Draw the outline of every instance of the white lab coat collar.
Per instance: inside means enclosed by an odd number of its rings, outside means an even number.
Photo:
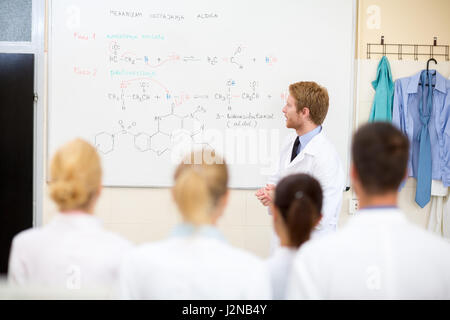
[[[347,224],[348,226],[352,226],[355,224],[362,224],[385,223],[398,223],[403,224],[408,222],[408,221],[404,213],[399,209],[395,207],[371,207],[369,208],[365,208],[358,211],[356,216],[349,220]]]
[[[204,225],[198,226],[188,223],[181,223],[174,228],[171,234],[172,237],[187,237],[192,236],[190,237],[196,236],[216,239],[221,241],[226,242],[225,238],[219,230],[215,226],[211,225]]]
[[[294,256],[298,250],[298,248],[292,247],[282,246],[280,245],[276,247],[267,259],[269,262],[278,260],[287,259]]]
[[[326,136],[323,127],[321,131],[311,139],[311,140],[305,147],[296,157],[293,161],[290,161],[290,157],[287,157],[286,159],[288,163],[286,164],[286,168],[294,166],[305,158],[305,155],[309,155],[313,157],[317,155],[323,145],[324,140],[326,140]],[[292,150],[295,139],[292,141],[291,150]]]
[[[49,225],[50,227],[55,226],[59,227],[58,228],[62,227],[87,230],[88,229],[100,229],[102,226],[102,221],[98,218],[88,213],[81,211],[72,211],[68,212],[59,212],[52,220]]]

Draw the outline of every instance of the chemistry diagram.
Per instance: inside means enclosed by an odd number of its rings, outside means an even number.
[[[268,66],[272,66],[278,61],[274,56],[252,57],[244,57],[245,47],[239,46],[233,48],[228,56],[207,56],[201,57],[171,53],[166,56],[160,56],[140,55],[124,49],[118,41],[109,41],[107,61],[110,67],[109,74],[111,79],[117,84],[115,89],[109,90],[104,97],[110,106],[124,113],[124,117],[120,117],[110,127],[98,131],[94,137],[94,144],[99,152],[105,155],[113,154],[123,136],[131,137],[135,151],[143,153],[152,153],[159,157],[163,155],[180,143],[187,145],[213,149],[209,143],[202,141],[203,133],[206,127],[206,113],[210,114],[209,118],[218,121],[222,121],[225,128],[256,128],[259,122],[269,119],[273,119],[273,114],[255,114],[235,108],[237,102],[250,104],[272,99],[278,95],[260,92],[258,80],[238,81],[232,78],[223,79],[222,86],[213,91],[204,92],[176,93],[158,79],[157,72],[172,64],[179,65],[196,63],[208,65],[212,67],[221,64],[233,70],[245,70],[247,65],[261,62]],[[156,109],[156,114],[151,117],[132,120],[124,120],[126,113],[139,107]],[[212,111],[208,109],[212,103],[221,107]],[[281,100],[286,98],[281,94]],[[180,109],[182,105],[187,107]]]
[[[127,123],[123,120],[118,120],[119,129],[111,132],[103,131],[96,134],[95,139],[95,145],[98,151],[103,154],[107,154],[113,152],[116,144],[121,135],[128,135],[133,136],[134,146],[137,151],[144,152],[153,152],[159,156],[163,154],[171,148],[175,143],[182,143],[188,146],[194,145],[212,148],[208,143],[202,142],[196,137],[201,135],[204,129],[204,123],[199,119],[198,115],[207,111],[200,106],[191,114],[183,116],[175,113],[173,105],[172,112],[168,114],[157,116],[153,119],[157,124],[157,129],[153,132],[140,131],[136,130],[136,122]]]

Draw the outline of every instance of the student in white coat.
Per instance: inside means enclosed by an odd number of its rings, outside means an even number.
[[[320,185],[317,180],[306,174],[295,174],[283,178],[277,185],[275,190],[274,201],[270,206],[273,217],[273,222],[275,231],[280,241],[280,245],[273,254],[267,261],[270,271],[273,299],[284,299],[287,283],[288,276],[290,272],[293,259],[299,247],[309,240],[314,227],[318,224],[321,218],[322,202],[322,191]]]
[[[332,143],[327,138],[322,126],[328,111],[329,99],[327,90],[314,82],[300,82],[289,85],[289,94],[286,104],[282,110],[286,118],[286,127],[296,130],[292,134],[287,136],[283,145],[282,145],[278,170],[270,179],[266,187],[258,190],[256,195],[264,206],[268,206],[272,201],[272,194],[276,184],[284,177],[291,174],[300,173],[309,174],[318,180],[322,186],[324,200],[322,213],[323,217],[313,233],[313,237],[335,231],[339,217],[344,189],[345,178],[340,158]]]
[[[174,199],[182,216],[183,223],[177,226],[169,238],[160,242],[142,245],[133,251],[125,260],[121,272],[121,290],[123,299],[270,299],[269,275],[263,260],[244,251],[230,246],[216,227],[217,222],[224,212],[228,199],[228,169],[222,158],[205,151],[198,151],[189,155],[178,167],[175,173],[175,184],[172,190]]]
[[[59,213],[45,226],[24,231],[15,236],[12,243],[9,265],[8,277],[11,283],[23,286],[42,287],[56,289],[90,289],[115,290],[117,285],[119,268],[123,257],[131,248],[131,244],[126,240],[110,232],[104,230],[99,219],[93,216],[94,209],[101,191],[101,182],[102,172],[100,159],[94,147],[83,140],[77,139],[66,144],[57,151],[52,160],[51,165],[50,195],[59,209]]]
[[[353,187],[359,199],[360,209],[357,216],[351,219],[344,228],[331,236],[307,243],[300,250],[294,261],[288,288],[288,298],[295,299],[450,299],[450,245],[439,237],[409,222],[404,214],[397,206],[398,188],[407,175],[408,139],[389,123],[374,123],[362,126],[353,137],[351,175]]]

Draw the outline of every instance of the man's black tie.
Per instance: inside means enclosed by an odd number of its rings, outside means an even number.
[[[299,136],[298,135],[294,143],[293,150],[292,148],[291,163],[294,160],[297,155],[298,148],[300,144]]]

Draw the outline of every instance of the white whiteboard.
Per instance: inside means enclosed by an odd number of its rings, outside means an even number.
[[[315,81],[327,88],[330,96],[330,107],[324,127],[347,167],[352,117],[354,32],[354,0],[211,1],[139,0],[58,0],[50,2],[49,96],[48,129],[48,160],[60,145],[75,137],[82,137],[93,143],[101,155],[104,172],[103,184],[107,186],[171,186],[174,168],[187,148],[212,148],[224,155],[230,166],[230,186],[234,188],[254,188],[264,185],[269,175],[278,164],[279,143],[287,133],[284,116],[281,110],[284,106],[289,84],[299,81]]]

